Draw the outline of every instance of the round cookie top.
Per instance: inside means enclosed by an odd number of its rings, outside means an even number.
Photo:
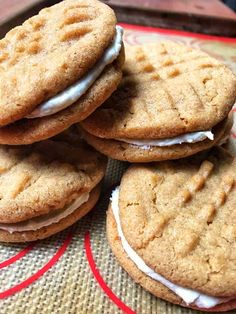
[[[107,46],[111,43],[115,33],[116,18],[112,9],[97,0],[65,0],[51,7],[43,9],[39,14],[29,19],[19,26],[11,30],[0,42],[0,73],[1,77],[0,86],[0,127],[22,118],[32,111],[38,105],[42,102],[52,97],[72,84],[80,78],[99,60]]]
[[[236,273],[235,268],[236,228],[235,217],[236,195],[235,183],[236,177],[236,159],[228,155],[223,151],[216,149],[208,153],[203,153],[188,159],[150,164],[146,166],[138,165],[130,167],[121,180],[119,199],[120,216],[123,232],[127,241],[148,266],[168,280],[181,286],[202,292],[208,295],[222,297],[236,295]]]
[[[13,223],[25,220],[60,209],[69,204],[84,193],[89,193],[100,181],[105,174],[106,162],[106,158],[95,151],[81,140],[75,140],[70,134],[66,133],[60,137],[32,145],[19,147],[6,146],[0,146],[0,223]]]
[[[153,44],[148,44],[141,46],[126,46],[126,62],[124,68],[124,76],[120,87],[104,105],[98,109],[81,124],[86,131],[98,137],[118,139],[123,138],[165,138],[191,132],[210,129],[226,117],[236,99],[236,79],[234,75],[227,67],[205,53],[173,42],[164,42]]]

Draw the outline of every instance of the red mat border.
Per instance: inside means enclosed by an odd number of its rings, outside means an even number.
[[[9,297],[18,292],[26,288],[32,284],[45,274],[49,269],[53,267],[64,254],[66,251],[72,240],[73,234],[70,233],[62,244],[50,260],[41,268],[35,273],[20,283],[2,292],[0,292],[0,300]]]
[[[162,34],[179,36],[186,37],[198,38],[199,39],[214,41],[219,41],[228,43],[232,43],[236,44],[236,38],[224,37],[209,35],[191,32],[184,31],[171,29],[165,29],[153,27],[138,25],[122,23],[118,24],[126,29],[128,29],[136,31],[161,33]]]
[[[134,311],[117,297],[106,283],[102,276],[101,275],[94,259],[91,246],[90,236],[90,232],[88,230],[85,234],[84,239],[84,246],[88,263],[93,274],[96,280],[104,292],[113,303],[117,305],[117,307],[125,313],[128,314],[138,314]]]
[[[36,243],[32,243],[30,244],[15,255],[8,259],[0,263],[0,269],[2,269],[14,263],[25,256],[27,254],[32,250]]]

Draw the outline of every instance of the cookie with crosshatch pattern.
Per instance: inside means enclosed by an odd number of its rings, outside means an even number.
[[[65,0],[51,7],[43,9],[39,14],[27,20],[21,25],[11,30],[0,42],[0,144],[28,144],[51,137],[66,129],[71,125],[84,119],[106,100],[117,87],[122,77],[121,67],[124,61],[124,54],[120,29],[116,27],[116,18],[113,10],[106,5],[96,0]],[[72,86],[78,82],[86,85],[85,90],[75,97],[71,104],[71,95],[65,100],[65,95]],[[58,97],[45,111],[45,103],[62,94],[60,107]],[[109,60],[104,58],[108,50],[113,53]],[[84,83],[90,74],[91,81]]]
[[[187,156],[209,148],[217,143],[224,134],[228,115],[236,99],[236,78],[230,69],[205,53],[173,42],[163,42],[137,46],[126,46],[126,60],[124,68],[124,76],[121,84],[108,100],[91,115],[81,123],[87,141],[97,149],[112,158],[134,162],[145,162],[179,158]]]
[[[236,195],[235,183],[236,177],[236,159],[223,149],[215,148],[208,152],[201,153],[189,158],[173,161],[131,166],[122,177],[119,189],[113,194],[107,217],[107,234],[110,245],[121,266],[129,273],[134,280],[156,296],[173,303],[205,311],[223,311],[236,308],[236,298],[235,267],[236,226],[235,217]],[[157,278],[153,273],[163,276]]]
[[[76,139],[68,132],[52,139],[26,146],[0,146],[0,185],[1,189],[0,196],[0,241],[5,242],[19,242],[32,241],[47,237],[66,228],[74,223],[92,209],[99,198],[100,192],[100,182],[105,174],[106,164],[106,158],[89,146],[83,141],[77,137]]]

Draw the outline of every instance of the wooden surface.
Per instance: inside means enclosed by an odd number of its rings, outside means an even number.
[[[236,37],[236,14],[230,9],[218,0],[104,0],[104,2],[111,6],[116,12],[119,22],[138,24],[148,26],[177,29],[216,35],[232,37]],[[28,17],[37,13],[42,7],[52,5],[60,0],[0,0],[0,38],[11,28],[19,24]]]
[[[45,6],[49,6],[54,4],[58,1],[52,0],[0,0],[0,38],[4,36],[6,32],[15,26],[20,24],[26,19],[35,14],[41,9]]]
[[[152,26],[162,28],[176,29],[195,32],[228,37],[236,37],[236,14],[230,9],[218,0],[103,0],[115,10],[119,21],[124,23],[139,24],[146,26]]]
[[[153,10],[161,11],[171,13],[183,13],[193,15],[197,15],[212,16],[222,18],[229,18],[236,19],[236,13],[229,8],[225,4],[218,0],[158,0],[114,0],[116,1],[111,0],[107,0],[106,3],[110,2],[114,4],[122,6],[126,6],[138,8],[143,8]]]
[[[2,23],[7,20],[13,17],[14,17],[23,11],[24,11],[35,5],[36,3],[40,1],[41,0],[33,0],[35,1],[29,0],[0,0],[0,23]]]

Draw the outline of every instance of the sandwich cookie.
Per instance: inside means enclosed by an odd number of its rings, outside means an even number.
[[[212,152],[198,154],[193,157],[176,161],[131,166],[123,176],[120,186],[113,191],[107,218],[107,234],[110,245],[120,264],[131,276],[138,283],[154,295],[170,302],[183,306],[205,311],[224,311],[236,308],[235,260],[236,230],[235,216],[236,196],[235,182],[236,178],[236,159],[232,157],[222,149],[213,149]]]
[[[58,138],[25,146],[0,146],[0,185],[1,189],[0,212],[0,241],[5,242],[21,242],[32,241],[45,238],[62,230],[70,226],[82,217],[92,209],[98,200],[100,193],[100,182],[105,173],[106,165],[106,158],[96,152],[84,142],[80,140],[75,141],[70,139],[66,141],[67,135],[63,135],[62,138]]]
[[[81,123],[85,139],[99,151],[115,159],[123,160],[131,162],[144,162],[176,159],[188,156],[216,145],[225,134],[228,116],[236,98],[236,78],[227,67],[203,52],[172,42],[162,42],[140,46],[126,47],[126,62],[124,68],[124,75],[121,85],[109,99],[89,117]]]
[[[113,10],[106,5],[96,0],[66,0],[49,8],[44,9],[37,15],[29,19],[19,26],[11,30],[0,42],[0,73],[1,77],[0,86],[0,143],[13,145],[30,144],[53,136],[63,131],[73,124],[86,118],[110,96],[116,89],[122,78],[122,72],[121,68],[124,61],[124,52],[122,40],[123,29],[116,25],[116,18]]]

